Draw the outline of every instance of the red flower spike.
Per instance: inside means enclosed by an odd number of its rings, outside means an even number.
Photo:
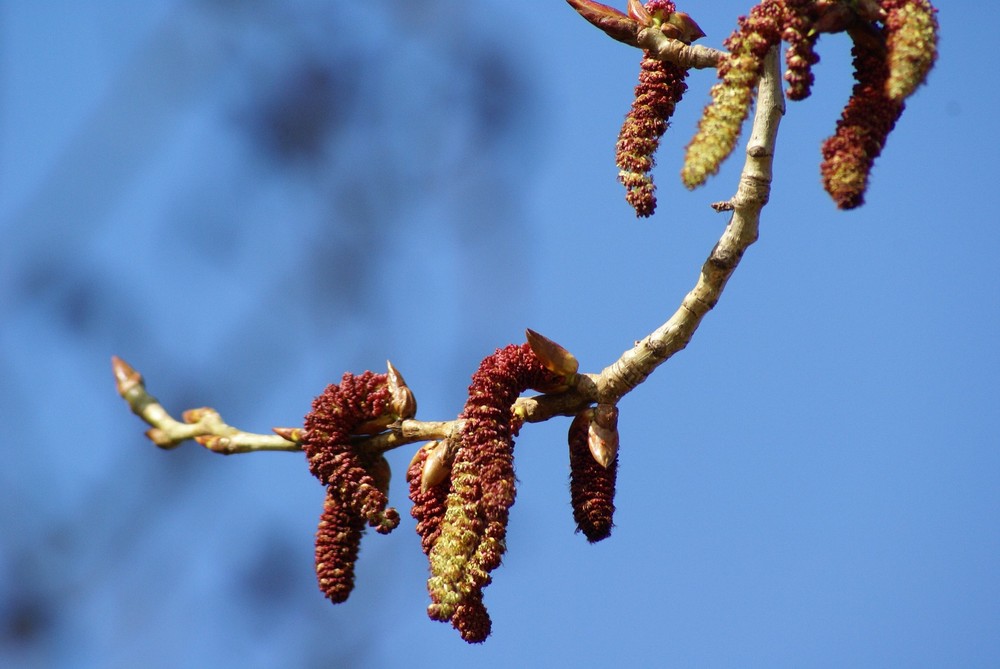
[[[696,134],[687,147],[684,166],[681,173],[683,183],[691,189],[703,184],[708,177],[717,173],[722,163],[733,151],[752,103],[756,86],[762,71],[764,58],[771,47],[780,43],[786,13],[785,0],[763,0],[745,17],[740,17],[737,29],[723,42],[730,53],[720,61],[718,68],[719,81],[710,90],[712,100],[704,111]]]
[[[654,155],[659,145],[659,141],[669,125],[668,121],[687,88],[685,81],[687,70],[678,66],[654,59],[646,51],[640,65],[639,83],[635,89],[635,98],[622,126],[616,146],[616,164],[619,168],[619,181],[626,187],[626,199],[636,212],[637,217],[649,217],[656,211],[655,187],[650,173],[655,163]]]
[[[637,46],[637,34],[641,26],[634,20],[614,8],[589,0],[566,0],[581,16],[600,29],[615,40],[634,46]]]
[[[815,44],[820,34],[814,30],[815,20],[815,12],[810,4],[802,0],[790,1],[785,2],[788,10],[782,34],[782,40],[788,44],[785,59],[787,68],[784,77],[788,85],[785,96],[790,100],[803,100],[809,96],[814,77],[810,68],[820,60],[815,51]]]
[[[409,487],[409,496],[413,504],[411,515],[417,521],[416,530],[421,539],[421,545],[424,553],[429,554],[441,531],[441,525],[445,512],[445,501],[450,490],[446,480],[425,489],[422,484],[422,480],[426,461],[439,442],[430,442],[417,451],[408,469],[406,477]]]
[[[871,48],[866,40],[856,42],[853,49],[856,84],[837,124],[836,133],[823,142],[821,172],[824,187],[840,209],[851,209],[863,204],[869,175],[875,159],[879,156],[889,134],[904,109],[902,101],[893,101],[886,95],[886,84],[889,74],[885,51],[879,48]]]
[[[325,485],[335,488],[342,499],[381,533],[387,533],[398,525],[399,517],[395,510],[387,507],[387,498],[379,489],[350,440],[351,434],[357,434],[359,426],[369,425],[388,413],[389,395],[385,375],[375,374],[369,371],[359,376],[345,373],[339,385],[331,384],[313,403],[312,411],[306,416],[303,437],[303,449],[308,459],[311,472]]]
[[[457,607],[452,618],[453,625],[467,643],[483,643],[491,632],[491,620],[487,610],[483,604],[481,591],[478,591]]]
[[[891,99],[901,101],[913,93],[925,80],[937,57],[938,25],[936,17],[937,9],[932,6],[928,0],[882,0],[881,8],[885,13],[885,29],[889,74],[886,84],[886,93]]]
[[[594,543],[610,536],[615,508],[613,503],[617,471],[617,452],[606,468],[593,457],[590,446],[592,428],[595,423],[595,409],[588,409],[577,414],[569,429],[568,437],[570,457],[570,489],[573,512],[578,531],[583,533],[590,543]]]
[[[450,479],[451,491],[448,495],[439,535],[433,544],[429,557],[431,572],[428,587],[432,602],[428,609],[429,616],[438,620],[449,620],[470,641],[478,640],[482,633],[485,610],[480,611],[482,590],[490,581],[489,573],[499,565],[505,549],[506,528],[510,506],[514,503],[516,491],[513,464],[513,439],[516,433],[516,424],[511,410],[519,394],[529,388],[552,385],[558,378],[543,366],[528,344],[507,346],[483,360],[470,385],[469,398],[460,417],[463,421]],[[466,627],[478,629],[478,633],[467,632]],[[469,620],[479,621],[473,626]]]
[[[365,524],[363,519],[348,508],[333,490],[328,490],[317,532],[315,555],[317,577],[319,586],[324,595],[334,603],[341,603],[347,599],[354,587],[354,568],[358,555]]]
[[[390,396],[385,375],[366,372],[358,376],[346,372],[339,385],[331,384],[314,400],[300,435],[311,472],[327,487],[327,496],[316,539],[317,573],[321,590],[334,602],[345,601],[353,586],[353,575],[362,533],[366,522],[380,533],[388,533],[399,524],[399,516],[395,509],[387,507],[386,491],[390,475],[388,463],[382,455],[362,455],[354,447],[350,436],[362,432],[391,414]]]

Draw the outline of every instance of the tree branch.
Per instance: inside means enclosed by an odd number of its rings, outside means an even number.
[[[768,200],[772,175],[772,166],[777,130],[784,108],[777,48],[772,48],[766,57],[757,100],[757,107],[745,162],[737,192],[727,205],[715,206],[720,209],[732,209],[733,213],[725,231],[704,264],[697,284],[684,298],[679,308],[665,324],[639,342],[599,375],[596,381],[598,395],[602,402],[614,403],[645,380],[653,370],[687,345],[705,314],[716,305],[727,283],[747,248],[757,240],[760,211]]]
[[[714,307],[747,248],[757,240],[760,213],[769,198],[776,133],[784,108],[777,50],[772,48],[765,62],[746,160],[736,194],[728,202],[712,205],[718,210],[732,210],[732,216],[722,236],[703,265],[696,285],[684,298],[672,317],[599,374],[578,374],[574,386],[565,392],[518,399],[512,411],[526,423],[542,422],[558,415],[573,415],[595,402],[614,404],[644,381],[657,367],[686,346],[706,314]],[[215,453],[228,454],[262,451],[301,451],[299,428],[275,428],[271,435],[246,432],[225,423],[214,409],[206,408],[184,411],[183,422],[175,420],[146,389],[141,375],[122,360],[114,356],[112,363],[119,393],[135,413],[152,427],[146,434],[158,447],[170,449],[191,438]],[[379,454],[415,442],[449,438],[461,429],[462,421],[422,421],[409,418],[392,425],[380,435],[356,437],[358,448]],[[649,33],[648,44],[676,51],[678,42],[664,37],[657,30],[641,31],[640,40]],[[683,51],[698,54],[691,58],[709,58],[701,51]]]

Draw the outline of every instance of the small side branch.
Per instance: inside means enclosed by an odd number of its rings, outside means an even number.
[[[146,389],[142,375],[115,355],[111,361],[118,391],[133,412],[151,426],[145,435],[162,449],[173,449],[185,441],[193,439],[211,451],[226,455],[258,451],[296,451],[301,449],[299,444],[276,434],[256,434],[243,431],[226,424],[216,410],[209,408],[190,409],[183,413],[183,422],[175,420]],[[283,430],[286,435],[294,437],[296,430]]]

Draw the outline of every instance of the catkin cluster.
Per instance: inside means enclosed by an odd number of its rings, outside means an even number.
[[[823,143],[821,170],[823,185],[839,208],[847,209],[862,205],[871,168],[903,108],[903,102],[925,79],[936,58],[938,28],[935,8],[926,0],[764,0],[738,21],[738,29],[724,42],[730,53],[718,65],[719,82],[711,88],[712,100],[703,113],[696,135],[688,145],[681,180],[692,189],[717,172],[722,161],[732,152],[752,102],[767,52],[782,41],[787,42],[785,79],[788,84],[786,95],[791,101],[807,98],[814,80],[811,68],[819,60],[814,48],[820,33],[847,32],[853,40],[854,74],[857,83],[837,125],[835,134]]]
[[[389,423],[416,409],[409,395],[410,407],[398,398],[409,393],[391,365],[390,375],[367,372],[360,375],[345,373],[340,384],[331,384],[313,402],[311,412],[306,416],[302,436],[302,444],[310,470],[326,488],[326,497],[316,536],[316,572],[320,588],[332,602],[345,602],[353,588],[355,564],[366,524],[384,535],[399,525],[400,517],[396,510],[388,506],[387,492],[390,475],[388,463],[381,454],[370,454],[359,451],[352,442],[352,436],[380,433]]]

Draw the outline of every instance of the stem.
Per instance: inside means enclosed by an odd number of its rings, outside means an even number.
[[[757,240],[760,213],[769,198],[776,133],[784,108],[777,49],[772,47],[765,60],[757,100],[757,107],[747,151],[747,156],[736,193],[726,206],[717,207],[721,209],[732,209],[732,216],[722,236],[703,265],[697,284],[684,298],[679,308],[667,322],[639,342],[599,375],[596,382],[599,400],[613,404],[645,380],[653,370],[687,345],[704,317],[717,303],[727,283],[747,248]]]
[[[647,28],[640,31],[637,36],[637,46],[649,52],[650,56],[659,60],[670,62],[684,68],[699,69],[716,68],[720,60],[726,56],[726,52],[702,45],[688,45],[678,40],[667,37],[662,31],[656,28]]]
[[[714,307],[747,248],[757,240],[760,213],[769,196],[777,129],[784,107],[777,49],[773,47],[765,61],[757,99],[757,107],[745,162],[736,194],[728,202],[712,205],[718,210],[732,210],[732,216],[724,232],[702,267],[698,281],[669,320],[598,374],[579,374],[574,388],[566,392],[518,399],[512,410],[525,422],[542,422],[558,415],[573,415],[594,402],[613,404],[644,381],[657,367],[686,346],[706,314]],[[274,428],[275,434],[257,434],[243,431],[226,424],[215,410],[206,408],[185,411],[182,423],[171,417],[155,398],[147,392],[141,375],[116,356],[112,363],[119,393],[135,413],[153,428],[145,434],[161,448],[173,448],[188,439],[194,439],[213,452],[228,454],[262,451],[300,451],[300,431],[295,428]],[[415,442],[447,438],[461,429],[461,421],[423,421],[408,419],[391,426],[389,430],[374,436],[357,438],[358,447],[370,452],[384,452]],[[640,40],[647,33],[663,35],[651,30],[640,33]],[[654,45],[660,43],[659,38],[649,38]]]

